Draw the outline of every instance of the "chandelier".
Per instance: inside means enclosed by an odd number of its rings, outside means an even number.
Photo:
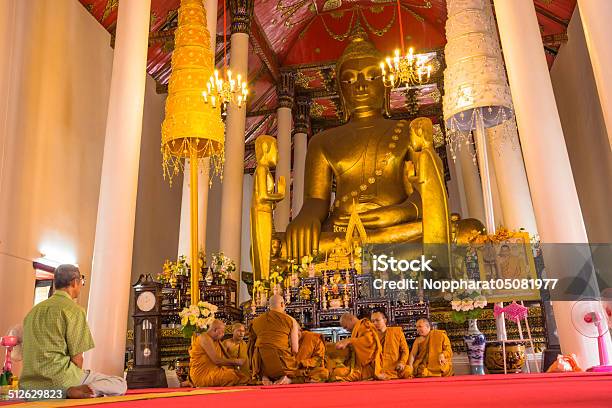
[[[246,101],[248,93],[247,82],[242,80],[242,75],[238,74],[234,80],[231,70],[227,70],[227,79],[220,78],[218,70],[215,70],[213,75],[211,75],[207,84],[207,90],[203,92],[203,96],[206,103],[211,103],[214,109],[219,104],[225,109],[229,103],[234,104],[240,108]]]
[[[400,35],[401,49],[401,55],[399,49],[395,50],[394,57],[388,57],[380,63],[383,82],[386,88],[397,88],[403,84],[407,87],[418,85],[428,82],[433,68],[431,64],[427,64],[428,57],[424,55],[415,55],[413,48],[410,48],[407,54],[403,55],[404,51],[404,37],[401,13],[401,8],[400,1],[397,0],[397,9]]]
[[[403,84],[407,87],[416,85],[420,85],[429,81],[433,69],[431,64],[426,64],[427,56],[419,55],[414,54],[413,48],[410,48],[408,53],[404,56],[400,55],[399,49],[395,49],[395,57],[387,57],[380,65],[382,73],[383,82],[386,87],[393,88],[397,88]]]
[[[246,101],[248,93],[247,82],[242,80],[242,75],[238,73],[235,79],[232,76],[232,72],[227,67],[227,7],[227,2],[223,0],[223,22],[224,26],[223,30],[224,68],[224,78],[221,78],[217,69],[214,70],[214,74],[210,76],[207,86],[207,90],[202,92],[205,103],[211,103],[214,109],[219,104],[222,108],[222,110],[226,110],[228,104],[232,104],[240,108]]]

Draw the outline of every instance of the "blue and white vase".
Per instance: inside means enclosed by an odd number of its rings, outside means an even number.
[[[464,335],[464,341],[467,347],[470,367],[472,375],[483,375],[485,374],[483,362],[484,362],[484,353],[486,342],[484,334],[478,329],[477,323],[477,319],[468,319],[469,326],[466,337]]]

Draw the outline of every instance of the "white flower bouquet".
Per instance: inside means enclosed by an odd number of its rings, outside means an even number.
[[[220,253],[212,255],[212,264],[213,272],[219,276],[223,281],[229,277],[236,269],[236,265],[235,262],[221,252]]]
[[[191,338],[194,333],[201,333],[207,330],[214,320],[215,318],[215,314],[218,310],[217,306],[207,302],[201,301],[196,305],[192,305],[183,309],[179,314],[181,321],[181,330],[185,338]]]
[[[487,299],[478,291],[457,291],[452,294],[448,294],[445,298],[450,301],[452,312],[451,316],[453,321],[457,323],[463,323],[469,319],[477,319],[481,317],[483,309],[487,306]]]

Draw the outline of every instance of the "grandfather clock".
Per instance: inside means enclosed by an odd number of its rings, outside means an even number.
[[[134,327],[134,362],[132,370],[128,370],[127,377],[128,388],[167,388],[167,383],[164,371],[161,367],[160,353],[161,303],[161,285],[153,280],[150,274],[140,276],[138,280],[133,286],[135,300],[133,313]]]

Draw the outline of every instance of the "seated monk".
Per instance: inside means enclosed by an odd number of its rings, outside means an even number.
[[[346,313],[340,318],[340,323],[343,328],[351,332],[351,337],[340,341],[336,343],[336,349],[345,349],[350,345],[353,353],[350,370],[347,374],[345,369],[335,370],[332,374],[332,379],[339,381],[357,381],[375,379],[386,379],[381,370],[382,356],[382,348],[375,328],[371,322],[366,318],[359,320],[354,314]]]
[[[244,360],[244,364],[240,365],[240,370],[247,378],[251,378],[250,369],[250,365],[248,362],[247,343],[243,340],[246,333],[245,326],[241,323],[234,323],[232,326],[232,337],[223,341],[223,345],[225,348],[229,357],[231,358]]]
[[[295,359],[299,346],[299,327],[295,319],[285,313],[285,306],[283,297],[279,295],[273,295],[269,300],[269,311],[262,314],[254,319],[251,325],[249,335],[249,354],[251,361],[251,368],[253,377],[261,380],[264,385],[277,384],[290,384],[297,367]]]
[[[382,373],[389,379],[407,379],[412,377],[412,373],[411,369],[407,364],[409,356],[409,348],[405,336],[401,327],[387,327],[388,320],[383,311],[374,311],[371,316],[371,321],[376,328],[382,348]]]
[[[295,376],[308,383],[317,382],[325,382],[329,376],[329,372],[325,365],[325,355],[326,347],[321,335],[316,333],[299,330],[299,348],[296,359],[298,369]]]
[[[219,320],[214,320],[207,332],[201,334],[194,339],[189,350],[190,358],[190,376],[193,386],[198,387],[228,386],[237,385],[242,385],[248,383],[248,377],[233,368],[241,366],[245,363],[242,359],[232,359],[227,356],[221,342],[225,329],[225,324]]]
[[[431,329],[431,323],[427,318],[417,320],[416,327],[419,336],[414,342],[408,363],[416,377],[440,377],[453,375],[452,364],[452,351],[449,339],[444,330]]]

